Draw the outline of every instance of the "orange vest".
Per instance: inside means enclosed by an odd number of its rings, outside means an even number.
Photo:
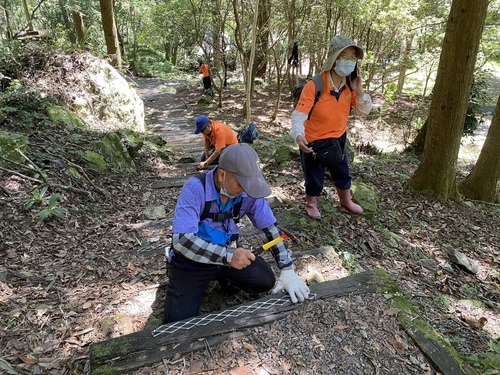
[[[340,138],[346,131],[348,118],[351,108],[356,102],[356,96],[355,92],[350,90],[347,84],[345,86],[338,100],[330,93],[329,88],[328,72],[322,72],[324,88],[323,92],[315,106],[309,119],[304,122],[305,134],[305,138],[309,143],[319,139],[332,138]],[[301,96],[295,109],[308,115],[314,103],[315,93],[315,83],[311,80],[306,83],[303,89]]]

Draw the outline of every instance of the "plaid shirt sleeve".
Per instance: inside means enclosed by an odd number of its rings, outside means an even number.
[[[199,263],[221,265],[229,265],[233,256],[235,248],[228,246],[223,246],[214,244],[205,240],[193,233],[174,233],[172,237],[173,248],[185,257],[191,260]]]
[[[292,267],[292,261],[291,254],[292,254],[291,250],[287,249],[284,242],[280,241],[277,245],[274,246],[270,249],[272,252],[279,269],[289,268]],[[276,225],[278,223],[275,223],[265,228],[264,228],[260,234],[261,238],[265,243],[270,241],[280,236],[279,231]]]

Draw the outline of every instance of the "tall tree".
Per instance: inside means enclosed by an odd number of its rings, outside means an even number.
[[[121,55],[117,30],[114,13],[113,6],[113,0],[100,0],[100,5],[102,22],[105,38],[107,49],[107,53],[111,60],[111,65],[115,67],[121,71],[122,68]]]
[[[60,9],[64,24],[64,25],[68,32],[68,33],[69,38],[72,44],[76,43],[76,37],[72,22],[70,20],[67,9],[66,8],[66,4],[65,0],[58,0],[59,9]]]
[[[4,31],[6,39],[10,40],[11,38],[12,40],[12,32],[10,22],[10,17],[8,7],[7,0],[3,1],[2,9],[4,13],[5,22],[5,26],[0,27],[0,31],[1,31],[3,27],[5,27],[5,31]],[[1,33],[0,36],[1,38]]]
[[[85,32],[85,27],[82,15],[80,11],[76,9],[72,11],[72,16],[75,27],[76,34],[77,38],[77,42],[80,48],[84,48],[85,40],[84,42]]]
[[[446,199],[458,197],[455,176],[455,171],[466,112],[476,58],[489,0],[477,0],[473,2],[466,0],[453,0],[446,28],[436,81],[428,119],[428,126],[422,159],[417,169],[410,179],[409,184],[410,188]]]
[[[252,30],[251,34],[252,38],[251,46],[250,55],[248,66],[247,78],[246,91],[245,116],[245,123],[247,124],[251,122],[251,97],[253,86],[253,80],[254,74],[253,69],[255,56],[257,33],[257,21],[259,14],[259,1],[256,1],[255,3],[253,24],[252,25]]]
[[[498,188],[498,184],[500,180],[500,96],[499,96],[493,117],[486,139],[474,168],[462,183],[459,184],[459,191],[465,196],[469,198],[489,202],[499,202],[500,198]]]
[[[254,73],[256,77],[264,78],[267,72],[269,53],[269,39],[270,29],[271,13],[270,15],[271,7],[270,0],[259,0],[259,12],[257,22],[257,27],[258,33],[257,38],[258,40],[254,64]]]
[[[27,0],[22,0],[23,7],[25,14],[25,15],[27,22],[28,31],[32,31],[34,30],[33,28],[32,17],[28,8]]]

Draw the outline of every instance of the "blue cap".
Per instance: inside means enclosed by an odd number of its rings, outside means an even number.
[[[194,134],[199,134],[204,126],[208,124],[210,121],[210,120],[207,116],[201,115],[197,117],[195,121],[196,128],[194,132]]]

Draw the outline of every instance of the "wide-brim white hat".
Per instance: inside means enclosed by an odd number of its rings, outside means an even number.
[[[342,51],[349,47],[354,47],[356,50],[356,55],[358,59],[362,59],[364,56],[364,51],[354,43],[351,39],[346,36],[342,35],[337,35],[332,38],[329,44],[329,48],[328,57],[326,61],[323,65],[321,71],[330,71],[338,57]]]

